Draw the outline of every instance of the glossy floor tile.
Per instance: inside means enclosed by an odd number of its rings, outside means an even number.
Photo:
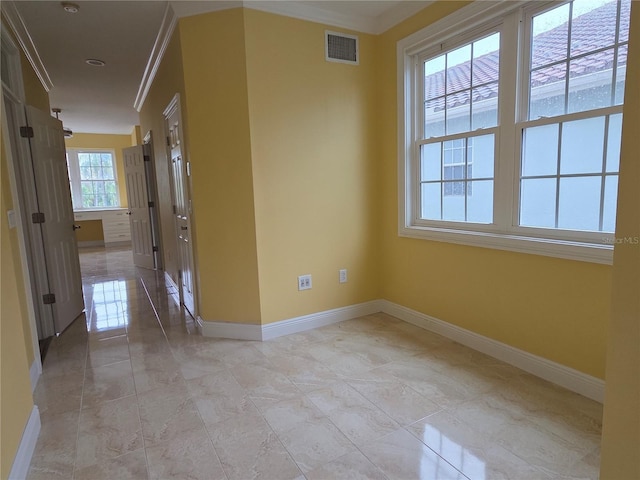
[[[492,358],[384,314],[376,314],[264,342],[203,338],[192,318],[174,303],[171,287],[166,285],[163,273],[135,268],[127,248],[80,250],[86,313],[51,343],[34,397],[41,414],[42,427],[28,479],[218,479],[222,480],[457,479],[486,480],[499,479],[598,479],[602,405],[532,376]]]

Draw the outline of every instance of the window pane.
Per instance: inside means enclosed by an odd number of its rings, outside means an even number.
[[[102,153],[101,156],[102,162],[102,166],[112,166],[112,157],[110,153]]]
[[[471,45],[466,45],[446,54],[447,60],[446,83],[447,94],[449,94],[470,88],[470,77]]]
[[[565,63],[537,70],[531,73],[530,84],[530,106],[529,119],[535,119],[541,117],[548,117],[565,114],[565,93],[566,65]]]
[[[441,183],[432,183],[430,184],[422,184],[421,193],[421,218],[425,219],[440,220],[441,218]]]
[[[563,123],[562,130],[561,163],[560,168],[561,174],[592,173],[601,173],[603,165],[604,143],[604,117],[597,117],[588,119]]]
[[[421,181],[436,180],[442,180],[441,151],[441,143],[434,143],[421,146]]]
[[[522,169],[522,176],[557,175],[558,141],[558,125],[546,125],[537,127],[528,128],[524,130]]]
[[[481,223],[492,223],[493,219],[493,181],[489,180],[487,181],[477,181],[469,182],[467,190],[467,221]]]
[[[113,168],[104,166],[102,169],[102,178],[105,179],[110,180],[114,179],[114,173]]]
[[[445,76],[445,55],[440,56],[425,62],[424,66],[425,82],[425,99],[430,99],[442,96],[445,94],[445,82],[444,84]]]
[[[609,116],[609,123],[607,147],[607,151],[606,172],[617,172],[619,168],[621,139],[622,119],[622,114],[617,114]]]
[[[90,156],[89,154],[79,153],[78,156],[79,166],[82,168],[90,165]]]
[[[532,54],[531,69],[554,62],[565,59],[567,55],[569,11],[569,3],[558,7],[536,16],[533,18],[532,29]]]
[[[616,77],[615,93],[615,97],[614,101],[615,105],[621,105],[624,99],[625,79],[626,74],[627,54],[627,46],[625,45],[618,48],[618,55]]]
[[[616,28],[617,6],[616,0],[609,0],[605,3],[601,1],[574,1],[573,6],[571,32],[571,57],[584,53],[612,45],[615,41]]]
[[[525,226],[555,228],[556,190],[556,179],[522,179],[521,185],[520,225]]]
[[[470,91],[464,91],[456,94],[447,96],[446,99],[447,119],[446,124],[446,134],[452,134],[470,131]]]
[[[494,172],[494,148],[495,142],[494,135],[485,135],[481,136],[468,138],[467,157],[468,164],[474,168],[468,170],[468,178],[493,178]]]
[[[425,102],[425,129],[424,138],[429,138],[445,135],[444,120],[444,98],[440,98],[438,99]]]
[[[443,198],[443,220],[454,221],[465,221],[465,207],[464,182],[450,182],[451,194],[449,195],[445,194]]]
[[[599,221],[602,177],[578,177],[576,178],[560,178],[560,184],[559,201],[558,228],[573,230],[599,231]]]
[[[499,53],[500,33],[494,33],[494,34],[473,43],[473,64],[472,85],[475,86],[488,83],[497,82],[499,73]]]
[[[605,178],[604,206],[603,207],[603,223],[602,230],[605,232],[614,232],[615,230],[617,197],[618,183],[618,175],[610,175]]]
[[[472,131],[481,128],[490,128],[497,125],[498,82],[473,89],[472,94],[473,103],[472,104]]]
[[[101,158],[99,153],[91,153],[89,154],[90,158],[90,164],[93,166],[100,166],[101,164]]]
[[[89,180],[92,178],[92,174],[91,167],[89,166],[81,166],[80,169],[80,179],[83,180]]]
[[[569,69],[570,73],[569,84],[568,112],[570,113],[605,107],[611,105],[612,81],[613,69],[614,49],[605,51],[571,60]]]

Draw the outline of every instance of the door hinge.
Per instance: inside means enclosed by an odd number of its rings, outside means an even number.
[[[171,145],[169,136],[166,137],[167,146],[170,146]]]
[[[153,246],[152,249],[153,252],[158,252],[159,250],[158,246]]]
[[[148,207],[151,208],[153,208],[155,205],[153,201],[149,201],[148,203]]]
[[[36,224],[40,224],[45,223],[45,217],[44,213],[40,212],[37,212],[32,214],[32,223]]]
[[[23,138],[33,138],[34,136],[34,131],[32,127],[28,126],[21,126],[20,129],[20,136]]]
[[[49,293],[43,295],[43,303],[46,305],[52,304],[56,302],[55,294]]]
[[[143,155],[143,161],[146,162],[150,162],[151,160],[150,156],[148,155]]]
[[[177,214],[177,206],[175,205],[172,206],[173,210],[173,214]]]

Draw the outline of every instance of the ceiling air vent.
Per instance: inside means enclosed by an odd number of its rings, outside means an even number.
[[[359,63],[358,40],[357,36],[334,32],[329,31],[325,31],[325,52],[327,61],[352,64],[356,65]]]

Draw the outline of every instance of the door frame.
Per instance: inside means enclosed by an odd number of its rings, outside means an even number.
[[[163,270],[164,266],[163,255],[163,248],[161,231],[161,227],[159,219],[159,197],[157,183],[154,153],[153,137],[151,129],[145,135],[142,143],[144,156],[149,156],[150,161],[145,163],[145,169],[147,184],[147,191],[149,199],[153,202],[153,207],[150,207],[150,220],[152,232],[151,231],[153,244],[158,249],[154,252],[155,256],[155,270]]]
[[[195,320],[199,317],[199,278],[197,266],[195,262],[194,247],[194,210],[191,201],[192,189],[191,180],[191,176],[186,170],[183,176],[184,183],[183,188],[187,195],[189,202],[189,209],[190,213],[187,219],[187,225],[190,236],[189,249],[188,247],[192,271],[193,293],[194,306],[192,314]],[[185,168],[189,161],[184,132],[180,93],[176,93],[171,100],[163,112],[163,116],[164,132],[165,138],[169,139],[168,122],[169,117],[176,109],[180,120],[178,127],[180,139],[182,143],[181,148],[181,154],[184,160]],[[175,189],[175,180],[171,163],[171,147],[167,139],[165,150],[169,175],[172,206],[176,206]],[[184,306],[183,285],[182,278],[178,278],[177,284],[179,292],[180,304]],[[172,231],[174,240],[178,238],[178,225],[172,212],[173,219]],[[176,256],[180,261],[179,270],[183,271],[182,259],[179,253],[180,249],[176,241]]]
[[[26,148],[21,138],[15,138],[15,134],[10,133],[6,112],[5,96],[24,112],[25,99],[20,57],[20,51],[5,28],[0,32],[2,48],[7,54],[7,67],[11,81],[13,85],[2,84],[3,93],[0,97],[2,105],[2,133],[4,140],[4,154],[6,158],[10,188],[15,213],[18,243],[27,311],[26,312],[29,322],[34,360],[29,368],[32,391],[35,389],[38,379],[42,372],[42,363],[38,335],[38,327],[39,315],[36,308],[36,293],[34,289],[35,279],[32,274],[34,265],[30,247],[31,243],[30,226],[28,222],[21,176],[19,176],[20,158],[26,158]],[[20,125],[13,124],[13,131],[18,132]],[[53,314],[50,319],[53,323]]]

